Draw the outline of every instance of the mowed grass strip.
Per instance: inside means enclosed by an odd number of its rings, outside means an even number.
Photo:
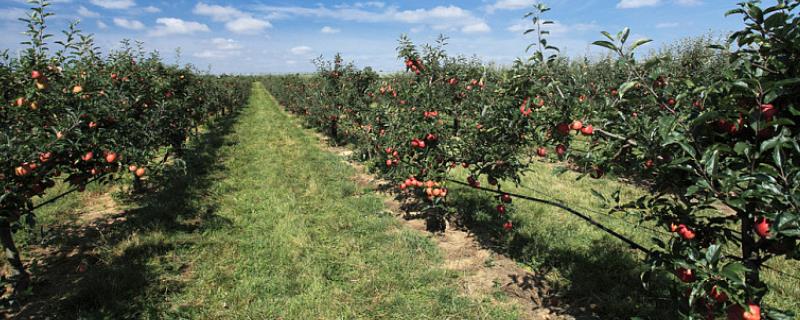
[[[565,297],[567,301],[598,315],[602,318],[628,318],[639,316],[648,319],[677,319],[678,305],[671,297],[669,290],[671,276],[662,273],[648,290],[643,288],[640,276],[647,267],[644,253],[633,250],[618,239],[563,210],[549,205],[517,199],[511,204],[514,229],[509,232],[499,231],[501,223],[496,221],[496,195],[467,187],[451,185],[453,190],[448,199],[472,220],[469,227],[487,242],[495,242],[500,250],[545,277],[557,295]],[[578,211],[645,247],[654,247],[653,237],[666,241],[672,236],[665,227],[656,225],[653,221],[639,222],[636,215],[609,215],[609,206],[591,191],[596,191],[608,198],[619,189],[623,202],[633,200],[646,193],[644,189],[618,181],[613,177],[577,180],[579,174],[571,171],[560,174],[555,173],[556,164],[533,162],[518,186],[510,182],[501,182],[504,191],[527,195],[561,203]],[[795,312],[800,311],[800,288],[796,279],[800,276],[800,262],[777,259],[767,263],[788,274],[782,275],[770,270],[763,270],[762,276],[771,289],[765,300],[768,305]],[[469,173],[459,168],[454,178],[464,182]],[[482,180],[483,186],[490,186],[486,180]],[[728,248],[732,254],[738,254],[733,248]]]
[[[317,139],[279,109],[275,101],[260,85],[255,85],[249,106],[240,117],[229,142],[219,152],[225,169],[211,188],[217,202],[216,215],[229,222],[226,227],[210,229],[203,233],[201,242],[179,253],[184,259],[194,261],[182,290],[167,297],[164,316],[185,318],[334,319],[372,318],[377,319],[516,319],[514,311],[501,309],[485,299],[481,301],[461,296],[456,288],[457,274],[441,269],[442,259],[435,244],[417,232],[402,228],[394,218],[385,213],[381,199],[362,190],[350,179],[355,170],[334,155],[320,150]]]

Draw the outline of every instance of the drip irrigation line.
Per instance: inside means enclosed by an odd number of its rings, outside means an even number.
[[[612,215],[593,209],[578,205],[572,206],[580,210],[587,212],[593,213],[603,217],[611,218],[638,229],[646,230],[656,235],[671,235],[664,231],[652,228],[639,224],[634,223],[627,220],[623,218]],[[521,188],[540,194],[544,196],[548,197],[553,200],[564,205],[563,201],[549,194],[535,189],[527,186],[521,186]]]
[[[631,248],[639,250],[649,254],[650,250],[628,238],[620,234],[600,223],[594,220],[590,217],[567,206],[551,200],[541,199],[519,194],[498,191],[482,187],[473,187],[466,183],[450,179],[446,179],[449,181],[461,185],[470,187],[489,192],[499,194],[507,194],[513,197],[530,201],[541,203],[560,208],[584,220],[590,224],[629,245]]]
[[[762,268],[767,269],[771,271],[775,272],[783,276],[797,280],[799,280],[800,282],[800,277],[787,273],[781,270],[766,264],[761,264]]]
[[[590,217],[560,203],[554,201],[527,196],[508,192],[504,192],[482,187],[474,187],[462,182],[449,179],[446,180],[456,184],[469,187],[496,194],[507,194],[512,197],[530,201],[537,202],[557,207],[577,216],[605,232],[626,243],[632,248],[642,251],[648,254],[651,251],[630,239],[593,220]],[[779,269],[763,263],[763,268],[774,272],[782,276],[800,281],[800,277],[788,273]]]

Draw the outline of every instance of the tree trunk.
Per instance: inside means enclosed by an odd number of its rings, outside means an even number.
[[[134,175],[133,186],[133,192],[136,193],[143,193],[144,191],[144,186],[141,179],[138,176]]]
[[[338,124],[337,120],[333,120],[332,122],[331,120],[330,133],[330,134],[336,144],[338,144]]]
[[[760,271],[762,263],[759,253],[757,243],[753,233],[754,227],[754,220],[745,213],[741,213],[742,250],[743,264],[748,270],[745,275],[745,281],[748,286],[755,289],[754,302],[759,304],[765,293],[764,283],[760,280]]]
[[[28,286],[30,278],[29,274],[26,272],[19,253],[14,241],[11,228],[8,221],[2,221],[0,224],[0,242],[3,246],[6,258],[9,263],[9,270],[8,279],[13,283],[13,293],[16,293],[25,290]]]

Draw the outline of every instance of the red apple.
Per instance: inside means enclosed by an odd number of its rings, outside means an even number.
[[[497,205],[496,210],[497,210],[500,215],[501,213],[501,215],[506,213],[506,207],[504,205],[500,204],[501,205]]]
[[[581,129],[581,133],[584,135],[590,136],[593,135],[594,130],[592,125],[587,125],[589,126],[586,126]]]
[[[29,169],[27,166],[23,165],[15,168],[15,174],[20,177],[21,177],[25,176],[29,174]]]
[[[567,150],[566,146],[562,144],[560,144],[556,146],[556,149],[555,149],[558,156],[564,156]]]
[[[547,149],[544,147],[539,147],[537,150],[537,155],[541,157],[545,157],[547,154]]]
[[[747,306],[747,310],[743,307],[739,305],[734,305],[729,308],[727,314],[727,318],[730,320],[761,320],[761,309],[759,305],[750,302]]]
[[[777,112],[777,109],[771,104],[762,104],[760,107],[761,112],[766,120],[768,121],[772,120],[772,119]]]
[[[118,156],[118,154],[114,152],[108,152],[105,157],[106,162],[109,163],[113,163],[117,160]]]
[[[569,124],[565,123],[561,123],[556,126],[556,130],[559,134],[564,135],[569,135],[570,131],[570,127]]]
[[[676,274],[681,281],[685,283],[690,283],[695,281],[696,277],[692,269],[680,268],[676,269]]]
[[[39,154],[39,160],[43,163],[45,163],[49,161],[52,157],[52,152],[44,152]]]
[[[573,130],[578,131],[582,129],[583,127],[583,123],[579,120],[575,120],[571,123],[570,128]]]
[[[692,240],[696,237],[696,233],[685,225],[683,224],[682,224],[678,226],[678,234],[685,240]]]
[[[717,286],[715,284],[710,291],[710,296],[716,301],[721,303],[727,301],[728,297],[726,293],[719,291]]]
[[[770,225],[771,225],[770,221],[765,218],[766,217],[761,217],[756,220],[754,228],[756,233],[762,238],[766,238],[770,236]]]

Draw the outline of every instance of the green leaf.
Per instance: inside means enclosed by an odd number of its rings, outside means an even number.
[[[689,197],[695,194],[699,191],[699,187],[695,185],[691,185],[693,186],[688,187],[686,192],[684,196]]]
[[[599,46],[604,47],[613,51],[617,51],[618,49],[613,43],[606,41],[596,41],[592,44]]]
[[[680,139],[684,139],[685,137],[678,135],[674,136],[672,136],[663,143],[663,146],[667,146],[672,144],[676,144],[682,148],[690,157],[695,158],[696,156],[696,151],[684,141],[682,140],[677,140]]]
[[[734,147],[734,152],[738,155],[744,155],[749,156],[749,151],[751,147],[752,146],[748,143],[744,142],[737,142],[735,146]]]
[[[782,166],[783,161],[783,157],[782,148],[778,147],[779,148],[775,148],[773,152],[773,159],[776,166],[776,167],[781,168]]]
[[[763,13],[760,7],[756,6],[757,5],[753,5],[749,7],[749,15],[758,23],[764,22],[763,21]]]
[[[719,151],[717,150],[713,150],[710,156],[705,162],[705,170],[709,176],[714,176],[716,171],[718,161],[719,157]]]
[[[635,41],[631,47],[631,49],[632,51],[641,46],[648,43],[652,42],[652,40],[650,39],[639,39]]]
[[[623,45],[626,42],[629,36],[630,32],[630,28],[626,27],[621,32],[620,41]]]
[[[739,80],[732,82],[733,87],[734,86],[739,87],[743,89],[748,89],[749,91],[749,86],[746,82]]]
[[[738,14],[743,14],[746,12],[742,9],[734,9],[727,11],[725,14],[726,17],[731,15]]]
[[[764,22],[764,26],[765,25],[767,29],[773,29],[778,27],[784,25],[785,21],[786,21],[787,17],[784,13],[780,12],[779,12],[769,16]]]
[[[744,283],[744,273],[748,270],[742,263],[738,262],[733,262],[728,264],[723,267],[720,273],[725,278],[733,283],[740,283],[738,284]]]
[[[714,265],[718,262],[721,255],[721,246],[717,244],[714,244],[709,246],[706,252],[706,260],[709,265]]]
[[[623,97],[626,92],[632,88],[637,84],[638,84],[638,81],[630,81],[622,84],[619,89],[619,96],[622,97]]]

